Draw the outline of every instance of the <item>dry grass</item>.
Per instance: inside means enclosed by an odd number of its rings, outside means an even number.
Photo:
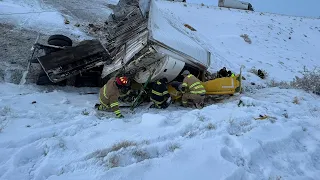
[[[204,116],[200,115],[199,114],[198,119],[199,121],[204,122],[206,118]]]
[[[284,81],[278,82],[273,79],[271,81],[267,83],[269,87],[278,87],[284,89],[288,89],[293,88],[291,84],[287,82]]]
[[[210,123],[205,127],[209,130],[215,130],[216,128],[216,126],[214,124]]]
[[[122,142],[115,144],[111,147],[111,151],[117,151],[123,148],[126,148],[132,146],[136,146],[137,144],[137,143],[130,141],[122,141]]]
[[[293,103],[296,104],[300,104],[298,97],[294,97]]]
[[[316,69],[313,71],[308,71],[304,70],[303,75],[303,77],[299,78],[300,77],[295,77],[295,79],[291,82],[291,86],[298,89],[302,89],[308,92],[311,92],[315,94],[320,95],[320,70],[316,71]]]
[[[144,150],[139,149],[134,151],[133,151],[132,155],[136,158],[138,162],[145,161],[143,160],[150,159],[150,156],[148,152]]]
[[[243,34],[239,36],[241,37],[245,40],[244,41],[250,44],[252,43],[252,42],[248,35],[247,34]]]
[[[120,161],[119,156],[115,155],[112,155],[109,159],[108,161],[109,165],[110,168],[119,167],[119,163]]]
[[[180,145],[176,143],[173,143],[169,145],[168,148],[168,149],[170,152],[174,152],[175,150],[180,148]]]

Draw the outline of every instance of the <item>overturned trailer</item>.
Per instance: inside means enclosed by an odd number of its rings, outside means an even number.
[[[36,43],[35,48],[46,50],[46,55],[35,58],[32,62],[39,62],[43,70],[41,78],[46,80],[38,82],[39,85],[54,84],[72,80],[86,86],[89,83],[80,83],[85,80],[84,75],[89,79],[90,86],[96,86],[101,87],[112,77],[119,74],[129,76],[132,80],[132,85],[140,89],[142,84],[152,82],[165,77],[171,82],[176,81],[182,81],[181,72],[187,69],[193,74],[203,81],[208,94],[233,94],[240,91],[241,87],[241,74],[234,77],[218,78],[213,80],[209,77],[210,73],[207,70],[211,62],[211,53],[196,42],[176,27],[172,26],[172,23],[166,15],[158,6],[159,1],[155,0],[120,0],[118,4],[110,7],[114,10],[104,25],[100,26],[91,25],[91,27],[99,38],[99,40],[88,40],[81,42],[77,46],[73,46],[70,39],[61,35],[55,35],[49,38],[48,45]],[[176,100],[181,96],[176,89],[169,87],[170,93]],[[195,31],[190,25],[182,23],[182,28],[187,28],[191,31]]]

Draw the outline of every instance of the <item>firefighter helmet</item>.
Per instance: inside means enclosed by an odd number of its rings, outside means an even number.
[[[128,78],[124,76],[120,77],[118,77],[116,78],[116,82],[118,85],[125,86],[129,84]]]

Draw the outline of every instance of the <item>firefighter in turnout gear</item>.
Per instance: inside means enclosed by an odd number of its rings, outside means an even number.
[[[112,110],[115,114],[117,118],[123,118],[123,116],[119,108],[119,102],[118,100],[121,95],[121,89],[129,87],[128,86],[128,81],[127,77],[112,77],[100,90],[100,97],[99,99],[101,104],[99,105],[98,110],[106,110],[104,111]]]
[[[168,92],[167,84],[168,82],[167,78],[163,78],[155,82],[152,86],[152,92],[150,99],[153,103],[154,104],[150,107],[155,108],[164,109],[168,107],[169,105],[168,101],[170,101],[170,95]]]
[[[185,107],[189,106],[188,105],[188,101],[192,101],[195,105],[199,109],[204,107],[204,102],[206,91],[200,80],[189,72],[188,70],[185,70],[181,75],[185,76],[182,84],[181,91],[183,93],[182,100],[182,105]]]

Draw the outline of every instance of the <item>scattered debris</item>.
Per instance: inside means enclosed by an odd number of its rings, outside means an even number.
[[[282,115],[286,118],[288,118],[288,113],[286,112],[283,114]]]
[[[267,115],[259,115],[259,117],[257,118],[253,118],[256,120],[260,120],[271,119],[276,120],[277,118],[276,117],[272,117]]]
[[[64,23],[66,24],[70,24],[70,21],[68,19],[64,19]]]
[[[89,115],[89,113],[86,109],[82,111],[82,115],[86,115],[85,116]]]
[[[265,79],[266,78],[268,74],[265,70],[259,69],[258,70],[254,68],[253,68],[248,71],[252,73],[253,73],[260,77],[261,79]]]
[[[196,29],[195,29],[191,26],[189,24],[185,24],[183,25],[192,31],[196,31]]]
[[[300,104],[298,97],[294,97],[293,103],[296,104]]]
[[[243,34],[239,36],[241,37],[245,40],[244,41],[250,44],[252,43],[252,42],[248,35],[247,34]]]

